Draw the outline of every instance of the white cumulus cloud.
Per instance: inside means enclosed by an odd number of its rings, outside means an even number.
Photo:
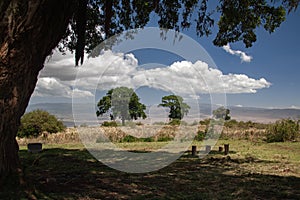
[[[46,96],[57,97],[61,97],[72,98],[72,94],[75,98],[90,97],[94,96],[93,95],[90,91],[81,90],[77,88],[73,89],[71,89],[72,86],[68,83],[70,82],[65,82],[61,81],[54,77],[44,77],[38,79],[38,82],[33,95],[35,96],[48,97]]]
[[[73,55],[69,54],[62,56],[55,52],[52,60],[45,64],[45,67],[40,74],[39,80],[34,94],[37,96],[59,96],[72,98],[92,97],[95,90],[108,90],[112,88],[123,86],[134,88],[143,86],[171,92],[175,94],[186,95],[196,98],[199,94],[220,93],[254,93],[260,89],[267,88],[272,84],[263,78],[257,79],[251,78],[244,74],[224,74],[220,70],[209,67],[207,63],[200,61],[193,62],[185,61],[175,62],[169,66],[165,67],[158,66],[157,68],[150,69],[146,69],[139,67],[138,61],[133,54],[114,53],[111,51],[105,51],[99,57],[86,59],[84,65],[79,67],[74,68],[74,59]]]
[[[224,50],[232,55],[234,55],[239,56],[242,62],[251,62],[253,58],[253,57],[248,55],[244,52],[239,50],[232,50],[230,44],[228,43],[229,44],[225,45],[222,47]]]

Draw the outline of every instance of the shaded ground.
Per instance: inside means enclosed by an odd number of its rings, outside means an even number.
[[[255,169],[265,165],[271,168],[282,165],[279,160],[265,160],[249,156],[236,156],[233,150],[229,156],[222,155],[218,152],[214,151],[206,159],[201,159],[185,155],[172,164],[158,171],[144,174],[130,174],[114,170],[95,160],[85,149],[81,148],[73,149],[69,148],[65,149],[62,144],[61,148],[49,148],[38,154],[31,154],[24,150],[20,150],[20,155],[24,168],[24,176],[29,187],[26,189],[10,185],[0,189],[0,199],[104,199],[300,199],[300,176],[290,176],[287,174],[283,176],[265,174]]]

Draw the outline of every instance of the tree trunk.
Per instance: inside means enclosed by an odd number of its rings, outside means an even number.
[[[75,6],[77,1],[69,0],[2,0],[0,4],[0,180],[17,171],[19,165],[18,150],[18,145],[15,139],[21,117],[24,113],[36,85],[39,72],[43,67],[43,64],[46,58],[57,45],[64,34],[70,19],[75,11]]]

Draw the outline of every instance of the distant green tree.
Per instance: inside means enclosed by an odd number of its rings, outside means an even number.
[[[96,113],[98,115],[96,116],[101,116],[106,113],[110,113],[111,120],[113,120],[119,117],[122,121],[122,125],[124,126],[125,124],[125,120],[129,120],[141,118],[145,119],[147,117],[144,111],[147,107],[145,105],[139,102],[140,100],[138,96],[133,90],[133,89],[125,87],[120,87],[113,89],[109,90],[105,96],[101,99],[99,101],[97,105],[98,109]]]
[[[187,104],[183,102],[183,98],[179,96],[173,95],[168,95],[170,96],[166,96],[162,97],[162,103],[158,105],[162,107],[166,107],[170,108],[169,116],[168,116],[170,120],[173,119],[177,119],[181,120],[188,112],[190,108],[191,107]]]
[[[31,112],[25,114],[21,119],[21,125],[19,128],[17,136],[22,137],[38,137],[41,133],[45,131],[49,133],[56,133],[60,131],[63,131],[65,128],[64,124],[60,121],[53,115],[49,114],[47,111],[41,110],[38,109]]]
[[[219,119],[223,119],[227,121],[228,119],[229,121],[231,117],[230,116],[230,110],[225,108],[226,107],[221,106],[223,107],[220,107],[217,109],[213,111],[213,114],[214,118]]]

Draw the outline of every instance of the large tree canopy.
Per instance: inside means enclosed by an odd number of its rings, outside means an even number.
[[[188,112],[190,108],[190,106],[184,102],[182,97],[174,95],[170,95],[162,97],[162,103],[158,106],[166,107],[170,109],[169,114],[169,119],[177,119],[181,120]]]
[[[268,0],[221,0],[212,7],[208,0],[104,0],[0,0],[0,7],[0,176],[2,180],[11,172],[15,172],[19,165],[18,152],[18,146],[15,139],[21,117],[24,113],[35,87],[39,72],[43,67],[46,58],[56,46],[62,51],[68,50],[75,51],[75,63],[83,62],[83,52],[89,52],[105,39],[124,30],[135,28],[144,27],[149,21],[151,14],[156,14],[158,18],[158,27],[173,29],[178,31],[192,27],[192,23],[195,22],[196,33],[200,36],[212,34],[211,27],[217,23],[219,28],[214,41],[215,45],[221,46],[231,42],[241,41],[245,43],[246,47],[250,47],[256,40],[255,28],[262,26],[268,31],[273,32],[285,19],[285,14],[297,8],[300,0]]]
[[[125,30],[144,27],[149,22],[151,14],[157,15],[159,19],[157,23],[159,27],[179,31],[195,26],[195,31],[198,36],[210,35],[212,32],[212,27],[217,23],[218,27],[218,31],[213,43],[218,46],[222,46],[232,42],[242,41],[246,47],[251,47],[256,40],[255,28],[262,26],[267,31],[271,33],[285,20],[286,12],[289,12],[297,8],[299,0],[286,0],[278,1],[272,0],[268,1],[264,0],[219,0],[219,3],[216,2],[214,6],[206,0],[120,0],[79,0],[81,3],[77,13],[71,21],[59,47],[62,52],[66,50],[75,50],[81,53],[76,53],[76,64],[80,58],[83,59],[83,51],[90,52],[101,42],[113,35],[120,33]],[[86,29],[85,33],[81,31]],[[83,8],[86,4],[86,9]]]
[[[96,113],[98,117],[106,113],[110,112],[111,119],[115,119],[118,117],[120,117],[122,121],[122,125],[125,125],[125,120],[129,120],[141,118],[145,119],[147,117],[144,111],[147,107],[145,105],[139,102],[140,100],[138,96],[133,90],[133,89],[125,87],[120,87],[113,89],[109,90],[105,96],[100,99],[97,105],[98,109]]]

